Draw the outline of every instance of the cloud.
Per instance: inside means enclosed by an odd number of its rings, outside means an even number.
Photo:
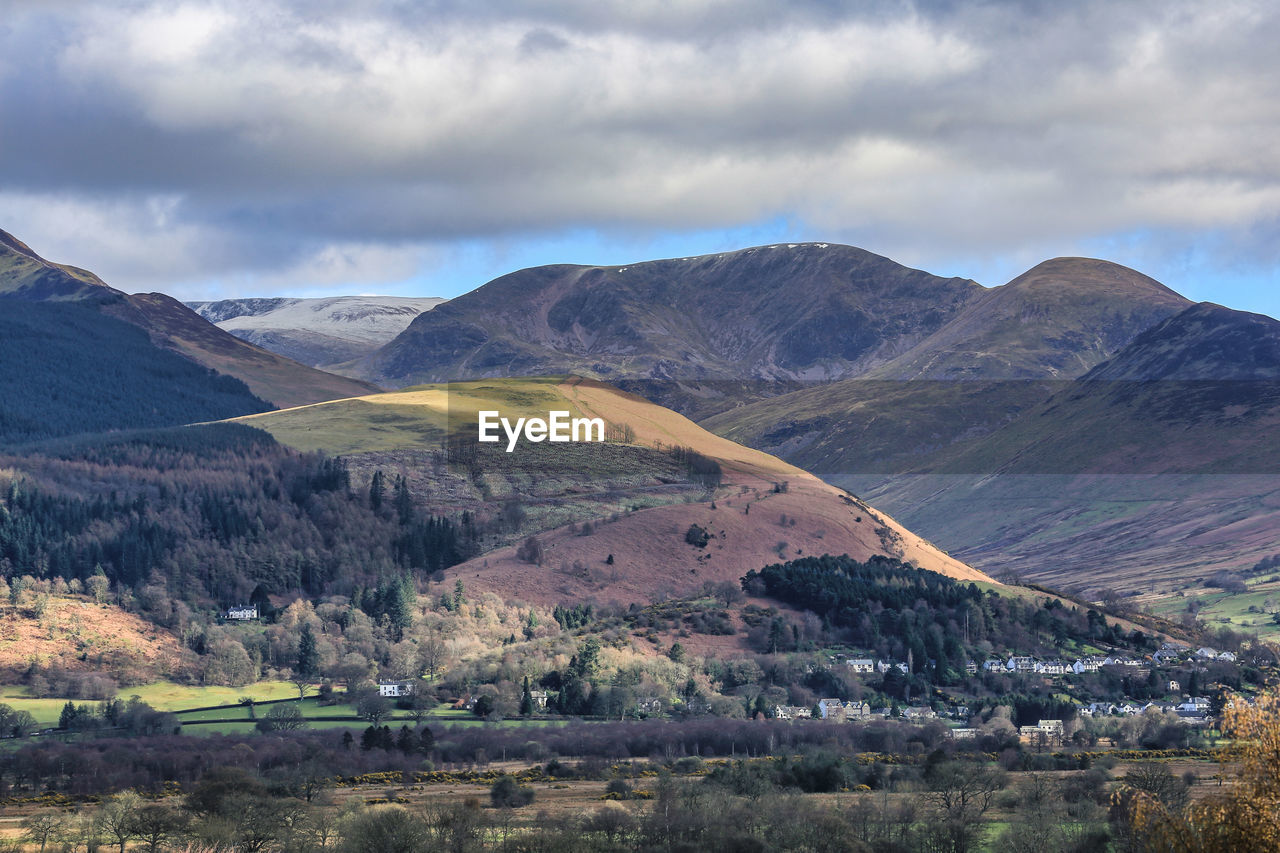
[[[940,258],[1014,256],[1144,231],[1258,251],[1257,263],[1271,263],[1280,196],[1280,104],[1273,96],[1280,15],[1265,1],[1042,4],[686,2],[370,3],[230,0],[170,3],[87,2],[18,5],[0,32],[0,225],[69,259],[72,233],[104,274],[144,285],[228,275],[269,285],[292,273],[334,281],[322,258],[361,257],[349,274],[403,276],[404,265],[456,240],[505,241],[592,227],[616,233],[739,228],[781,218],[924,266]]]

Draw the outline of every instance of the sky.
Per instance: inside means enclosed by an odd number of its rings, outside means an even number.
[[[883,2],[724,0],[415,0],[205,0],[154,2],[0,0],[0,225],[49,259],[89,268],[126,292],[161,290],[183,299],[359,293],[453,297],[505,272],[541,263],[621,264],[780,242],[847,242],[931,272],[998,285],[1050,256],[1089,255],[1133,266],[1190,297],[1280,317],[1280,3],[1257,1]]]

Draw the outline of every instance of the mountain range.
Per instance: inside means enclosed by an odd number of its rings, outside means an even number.
[[[411,414],[369,402],[373,387],[550,374],[600,379],[688,416],[712,432],[771,454],[863,497],[974,567],[1092,591],[1180,587],[1219,572],[1242,570],[1280,549],[1274,538],[1280,486],[1273,435],[1280,398],[1280,324],[1271,318],[1190,301],[1143,274],[1105,261],[1074,257],[1048,260],[998,288],[914,270],[855,247],[816,243],[763,246],[734,252],[608,267],[556,265],[516,271],[442,304],[350,297],[325,300],[235,300],[195,305],[208,317],[262,343],[319,363],[362,352],[336,367],[352,379],[316,371],[242,341],[161,294],[125,296],[86,271],[49,263],[6,234],[0,242],[0,286],[8,297],[46,305],[70,302],[143,328],[158,347],[243,381],[260,400],[233,414],[347,397],[363,400],[305,410],[309,442],[342,453],[347,432],[428,435]]]
[[[40,484],[55,471],[67,478],[55,488],[86,499],[100,487],[76,481],[75,469],[108,448],[125,447],[140,459],[179,447],[200,457],[199,445],[215,433],[135,432],[142,428],[227,418],[268,433],[288,449],[338,455],[357,496],[374,489],[375,475],[397,481],[419,511],[434,519],[465,519],[466,552],[480,555],[459,567],[471,587],[549,605],[575,600],[647,602],[655,595],[691,595],[711,584],[736,584],[746,569],[810,552],[892,556],[960,579],[991,581],[856,498],[781,460],[714,435],[669,409],[596,381],[571,376],[548,380],[498,378],[374,394],[370,385],[312,369],[238,339],[209,321],[253,316],[303,339],[319,328],[339,326],[349,338],[389,337],[388,328],[440,300],[422,300],[399,308],[380,299],[245,301],[197,305],[210,319],[161,294],[124,295],[90,273],[49,263],[11,237],[5,242],[7,322],[19,318],[39,328],[10,330],[3,343],[41,368],[9,374],[17,390],[30,390],[27,416],[58,428],[42,431],[17,418],[24,413],[6,404],[0,424],[14,420],[12,443],[42,442],[6,458],[9,474]],[[480,407],[526,414],[560,408],[606,420],[617,434],[607,443],[569,447],[531,446],[514,455],[475,444],[474,423],[457,420]],[[320,473],[287,490],[243,488],[234,496],[200,504],[214,535],[229,536],[247,520],[226,506],[258,500],[254,514],[283,517],[294,512],[286,502],[331,476],[320,462]],[[264,577],[260,557],[244,566],[236,554],[222,586],[247,594],[253,583],[285,596],[293,591],[287,578]],[[231,444],[217,449],[242,476],[255,468],[254,454],[280,455],[254,439],[227,432]],[[111,565],[112,575],[132,585],[146,565]],[[292,397],[267,400],[250,392],[269,386],[291,389]],[[121,438],[86,436],[50,443],[49,438],[133,428]],[[530,537],[538,537],[546,555],[532,561],[523,552]],[[210,546],[203,532],[184,547],[178,536],[162,548]],[[284,456],[277,459],[286,480],[298,465]],[[471,455],[457,459],[457,440],[470,441]],[[325,529],[346,530],[354,522],[330,520]],[[687,541],[696,527],[706,541]],[[304,385],[318,376],[327,386]]]
[[[1267,428],[1275,408],[1270,370],[1275,320],[1190,301],[1140,272],[1093,258],[1047,260],[998,288],[930,275],[853,247],[812,243],[768,246],[715,255],[610,267],[550,266],[512,272],[419,317],[381,350],[344,368],[386,386],[502,375],[570,373],[601,378],[682,412],[717,433],[773,454],[867,497],[975,566],[1086,588],[1182,584],[1224,569],[1237,570],[1278,549],[1266,531],[1277,485]],[[1235,538],[1212,532],[1242,525],[1257,532]]]

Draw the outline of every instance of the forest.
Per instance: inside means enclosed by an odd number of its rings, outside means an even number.
[[[876,556],[863,563],[846,556],[806,557],[748,572],[741,584],[750,594],[762,594],[820,615],[831,641],[840,641],[891,659],[911,661],[911,674],[925,675],[936,684],[955,684],[963,679],[967,661],[981,662],[993,654],[1065,656],[1099,644],[1142,651],[1154,650],[1159,643],[1139,630],[1127,632],[1094,609],[1065,606],[1058,598],[1035,599],[1004,595],[905,564],[893,558]],[[771,627],[765,643],[777,647],[789,639],[776,625]]]
[[[22,457],[0,457],[0,517],[0,576],[87,581],[95,575],[104,576],[120,594],[147,586],[165,588],[169,596],[193,607],[224,607],[275,594],[298,593],[311,597],[334,592],[349,595],[384,578],[408,572],[421,578],[474,555],[479,532],[466,513],[455,520],[420,515],[403,479],[377,475],[369,491],[354,491],[342,461],[286,449],[262,431],[234,424],[215,424],[172,430],[148,430],[51,442]]]
[[[0,300],[0,379],[0,447],[27,444],[56,437],[111,430],[169,426],[220,419],[269,410],[272,406],[254,396],[240,380],[216,373],[177,354],[156,346],[142,329],[103,314],[93,307],[51,302],[35,303],[12,298]]]

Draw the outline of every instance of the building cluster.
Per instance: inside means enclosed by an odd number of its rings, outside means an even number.
[[[975,675],[980,671],[991,673],[1050,676],[1079,675],[1097,672],[1106,667],[1126,667],[1145,675],[1153,665],[1166,666],[1187,662],[1201,663],[1218,662],[1235,663],[1237,658],[1235,653],[1204,647],[1194,650],[1176,643],[1168,642],[1152,655],[1139,658],[1129,654],[1086,656],[1071,661],[1060,659],[1043,659],[1033,656],[1014,655],[1007,658],[992,658],[980,663],[972,660],[967,661],[965,669],[968,674]],[[833,655],[830,660],[833,665],[843,665],[860,674],[884,674],[894,667],[907,675],[911,670],[910,662]]]
[[[1078,708],[1078,713],[1085,717],[1114,716],[1138,716],[1153,710],[1163,713],[1174,713],[1184,722],[1194,725],[1207,725],[1211,720],[1211,704],[1209,698],[1201,697],[1186,697],[1181,703],[1167,702],[1150,702],[1146,703],[1124,702],[1119,703],[1107,702],[1095,702]]]
[[[938,719],[941,715],[929,706],[912,706],[896,709],[887,706],[873,707],[868,703],[855,700],[844,702],[836,698],[823,698],[812,707],[781,705],[773,706],[773,716],[778,719],[787,720],[818,718],[832,722],[858,722],[876,719],[899,718],[911,721]],[[969,711],[963,706],[956,706],[947,716],[959,719],[966,719]]]

